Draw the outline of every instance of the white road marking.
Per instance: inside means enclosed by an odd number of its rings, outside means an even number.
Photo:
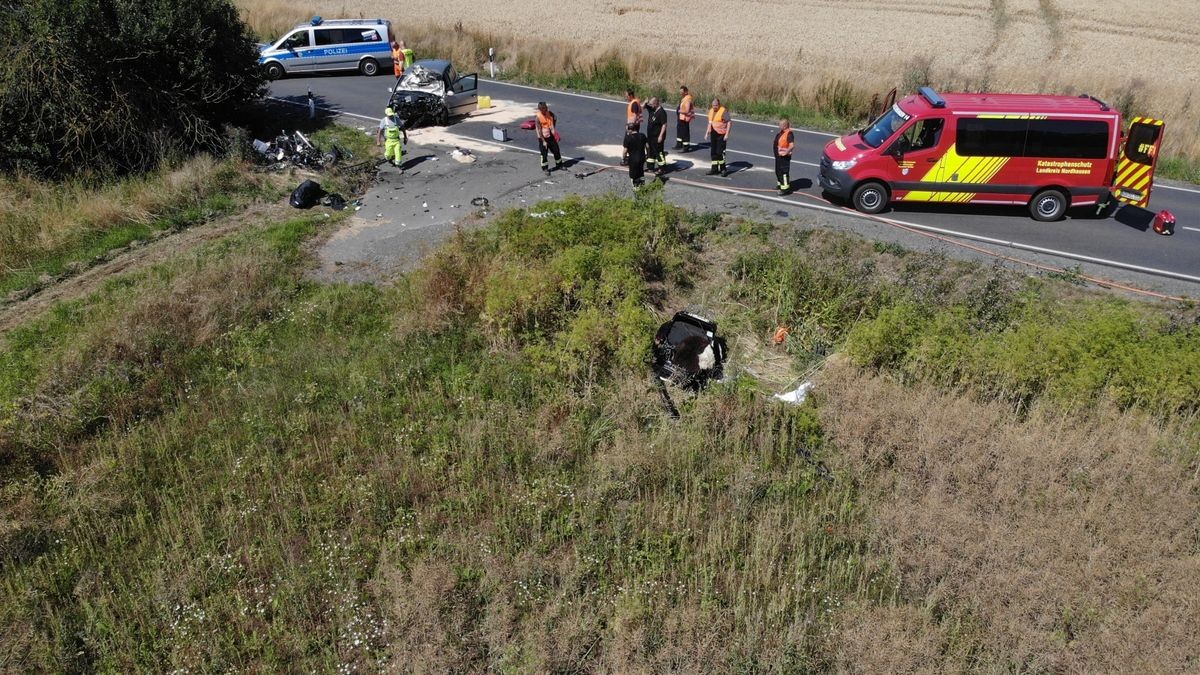
[[[499,85],[520,88],[524,89],[605,102],[626,105],[622,100],[572,92],[566,92],[527,85],[517,84],[505,81],[495,80],[480,77],[480,80]],[[793,131],[832,138],[836,138],[840,135],[794,127]],[[775,129],[778,125],[746,120],[734,120],[735,125],[740,124],[746,124]],[[697,111],[696,116],[707,118],[707,115]]]
[[[1195,228],[1183,226],[1182,229],[1191,231],[1200,232],[1200,228]]]
[[[929,226],[881,216],[867,216],[851,210],[837,207],[796,201],[766,194],[758,194],[712,184],[702,184],[702,188],[749,198],[857,218],[873,222],[884,221],[923,231],[1065,258],[1196,283],[1200,283],[1200,277],[1156,268],[1142,266],[1053,249],[1040,247],[947,229]],[[472,141],[532,154],[540,154],[537,150],[495,141],[480,139],[471,139]],[[374,117],[327,108],[318,108],[324,111],[375,121]],[[579,158],[574,163],[606,168],[610,165]],[[271,97],[267,98],[307,108],[307,103]],[[1183,227],[1189,231],[1196,228]]]
[[[1154,184],[1153,187],[1178,191],[1196,194],[1200,194],[1200,190],[1196,189],[1187,188],[1164,184]]]

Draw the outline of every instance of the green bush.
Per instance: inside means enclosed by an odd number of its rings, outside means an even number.
[[[238,106],[255,95],[263,83],[253,37],[230,0],[196,0],[180,3],[163,0],[132,0],[111,3],[104,0],[26,0],[6,4],[0,19],[0,170],[19,170],[43,176],[57,176],[88,171],[141,171],[153,166],[166,154],[218,148],[222,142],[221,125],[232,119]]]
[[[928,315],[914,305],[902,304],[881,311],[877,317],[856,327],[848,337],[848,353],[855,362],[866,367],[894,368],[907,377],[930,380],[953,386],[965,385],[986,396],[1025,406],[1042,397],[1071,409],[1107,400],[1123,408],[1138,408],[1162,415],[1193,412],[1200,408],[1200,328],[1177,326],[1142,307],[1116,300],[1092,300],[1061,304],[1044,298],[1027,302],[1004,323],[980,328],[973,310],[965,304],[946,306]]]

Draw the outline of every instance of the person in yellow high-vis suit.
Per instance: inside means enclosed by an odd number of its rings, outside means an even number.
[[[403,121],[398,118],[392,108],[387,107],[383,118],[381,118],[377,134],[376,145],[383,143],[385,159],[390,161],[396,167],[402,167],[404,151],[404,145],[407,141],[407,136],[404,126]]]

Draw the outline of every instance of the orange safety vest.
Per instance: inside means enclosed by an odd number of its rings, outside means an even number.
[[[727,115],[726,108],[723,106],[718,109],[710,108],[708,116],[711,129],[716,133],[723,135],[727,135],[732,121],[725,119]]]
[[[627,124],[631,124],[636,123],[640,124],[642,120],[642,108],[640,102],[637,98],[635,98],[629,102],[627,108]],[[638,109],[636,113],[634,111],[634,104],[638,105]]]
[[[791,156],[794,145],[793,138],[793,133],[790,128],[785,131],[781,131],[777,137],[777,147],[776,156],[782,157],[787,156]]]
[[[689,122],[693,120],[695,116],[694,109],[693,99],[692,95],[688,94],[683,97],[679,105],[678,114],[680,121]]]
[[[544,115],[540,110],[536,112],[536,116],[538,124],[538,136],[541,138],[549,138],[551,134],[550,130],[555,122],[555,117],[553,113],[549,111]]]

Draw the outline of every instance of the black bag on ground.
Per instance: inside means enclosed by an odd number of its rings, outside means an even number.
[[[672,319],[659,327],[654,339],[654,370],[661,379],[672,381],[686,388],[699,388],[712,379],[720,379],[723,375],[723,365],[726,358],[726,344],[724,339],[718,336],[716,323],[698,315],[682,311],[676,313]]]
[[[319,183],[311,180],[305,180],[292,192],[289,202],[292,207],[300,209],[307,209],[316,205],[325,194]]]

